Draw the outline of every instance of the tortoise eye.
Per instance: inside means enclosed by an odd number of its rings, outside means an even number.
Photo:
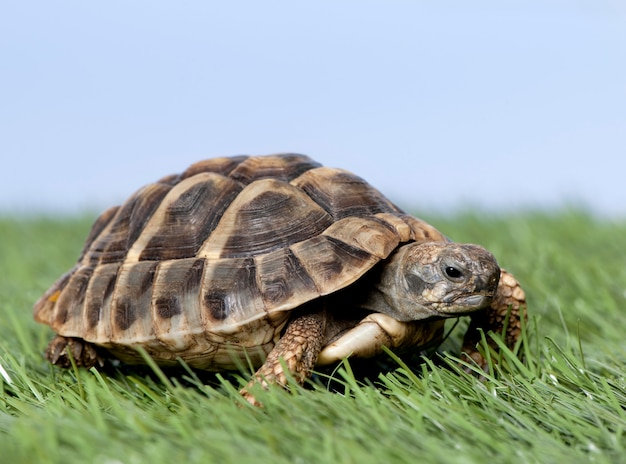
[[[446,276],[452,279],[457,279],[461,278],[464,274],[460,270],[456,268],[451,266],[447,266],[446,268],[445,266],[445,272]]]

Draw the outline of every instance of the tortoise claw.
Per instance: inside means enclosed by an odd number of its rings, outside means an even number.
[[[258,400],[256,398],[251,392],[250,394],[249,388],[256,382],[252,381],[245,387],[240,390],[239,393],[251,406],[262,408],[263,404]],[[263,387],[266,388],[266,386]]]

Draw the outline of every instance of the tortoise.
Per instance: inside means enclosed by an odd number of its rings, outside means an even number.
[[[34,305],[34,318],[57,332],[44,354],[52,364],[68,367],[73,359],[78,366],[91,367],[109,358],[132,364],[144,362],[137,347],[142,347],[160,366],[176,365],[180,358],[193,368],[217,371],[235,369],[244,360],[259,369],[242,393],[252,403],[256,402],[249,390],[256,383],[285,385],[289,376],[303,383],[315,366],[329,365],[349,356],[368,358],[381,353],[384,345],[393,350],[416,350],[443,340],[445,318],[472,315],[462,350],[482,368],[487,363],[477,348],[481,330],[502,332],[506,346],[516,345],[525,306],[525,295],[514,276],[499,268],[492,254],[478,245],[454,243],[428,223],[407,214],[361,178],[343,169],[325,167],[306,156],[294,154],[213,158],[195,163],[181,174],[168,176],[138,190],[122,205],[105,210],[95,221],[76,265],[50,288]]]

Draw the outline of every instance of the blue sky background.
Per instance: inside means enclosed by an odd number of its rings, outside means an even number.
[[[57,1],[2,2],[0,6],[0,212],[69,212],[102,208],[122,201],[139,187],[206,157],[291,151],[305,153],[326,164],[354,170],[410,211],[450,211],[470,205],[493,211],[530,207],[555,208],[572,202],[584,204],[602,215],[626,217],[626,4],[623,0],[553,1],[434,2],[381,0],[325,1]]]

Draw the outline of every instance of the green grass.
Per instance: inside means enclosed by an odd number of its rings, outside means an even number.
[[[238,378],[205,385],[191,372],[166,377],[143,370],[62,370],[48,365],[41,355],[52,333],[31,320],[32,303],[77,257],[90,225],[90,219],[0,219],[0,458],[3,462],[180,463],[394,462],[459,463],[484,462],[626,462],[626,224],[598,220],[580,212],[562,212],[552,215],[529,213],[507,216],[472,215],[427,219],[455,240],[484,244],[523,283],[528,296],[530,317],[524,363],[505,351],[501,364],[482,382],[439,363],[425,363],[412,372],[399,360],[397,368],[367,384],[355,380],[348,365],[336,372],[340,392],[332,394],[319,385],[311,389],[293,387],[291,393],[278,388],[259,393],[264,409],[245,407],[236,393]],[[456,330],[443,348],[453,351],[459,346],[460,331]]]

